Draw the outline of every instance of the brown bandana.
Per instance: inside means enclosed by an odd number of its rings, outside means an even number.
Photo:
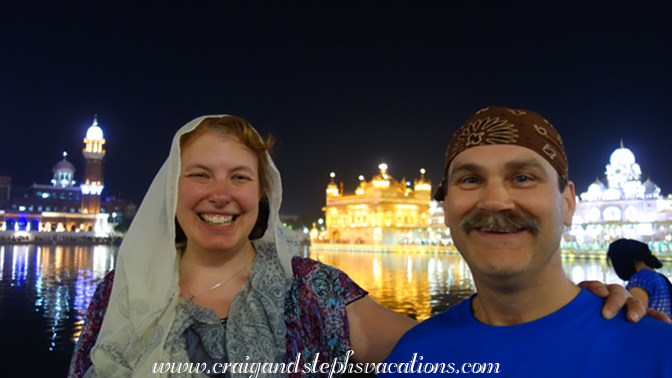
[[[538,114],[531,111],[496,107],[488,107],[477,112],[454,134],[450,141],[446,154],[443,178],[440,185],[434,195],[434,200],[441,201],[445,198],[445,184],[449,165],[458,154],[469,148],[486,145],[510,144],[528,148],[536,152],[547,160],[556,170],[561,177],[568,181],[568,164],[566,155],[560,135],[551,124]]]

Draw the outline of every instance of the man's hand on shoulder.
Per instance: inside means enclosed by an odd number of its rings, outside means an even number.
[[[644,316],[647,315],[659,320],[670,322],[670,319],[660,312],[646,308],[638,299],[633,297],[622,285],[612,284],[607,285],[598,281],[583,281],[577,285],[589,291],[596,296],[606,299],[602,311],[602,316],[606,319],[611,319],[619,312],[621,308],[625,307],[627,317],[631,322],[636,323]]]

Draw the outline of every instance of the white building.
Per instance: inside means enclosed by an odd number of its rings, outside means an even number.
[[[84,141],[83,153],[85,162],[85,167],[81,182],[75,182],[75,166],[67,159],[64,151],[63,159],[54,166],[51,184],[34,184],[29,187],[13,186],[10,176],[0,176],[0,242],[29,241],[58,242],[88,238],[105,238],[116,236],[113,226],[119,223],[124,216],[129,217],[134,216],[136,207],[132,202],[112,197],[107,197],[101,201],[101,194],[104,188],[103,173],[103,161],[105,154],[103,133],[95,117],[93,123],[88,129]]]
[[[598,179],[583,193],[579,196],[572,226],[565,239],[567,249],[574,247],[583,249],[592,247],[603,251],[610,241],[620,238],[630,238],[647,242],[654,247],[664,244],[666,249],[672,233],[672,198],[661,196],[661,189],[649,179],[641,182],[641,170],[632,151],[625,147],[621,146],[612,153],[605,173],[607,181],[607,186]]]

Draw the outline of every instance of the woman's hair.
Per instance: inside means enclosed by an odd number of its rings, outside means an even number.
[[[260,200],[258,218],[249,236],[250,240],[261,238],[267,228],[270,209],[267,194],[271,190],[272,180],[270,174],[270,169],[268,155],[275,141],[270,137],[264,139],[257,133],[247,121],[240,117],[228,116],[205,118],[195,129],[188,133],[184,134],[180,137],[180,150],[184,150],[207,131],[211,130],[219,133],[224,136],[229,136],[234,138],[245,146],[256,156],[258,164],[259,185],[260,189],[263,193]],[[176,219],[176,243],[181,244],[186,242],[186,236]]]
[[[641,261],[651,268],[658,268],[662,267],[662,263],[652,254],[648,246],[642,242],[630,239],[619,239],[610,244],[607,255],[615,271],[620,278],[625,281],[629,280],[636,271],[635,265],[635,261]]]

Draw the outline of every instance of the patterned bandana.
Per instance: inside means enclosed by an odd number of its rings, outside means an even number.
[[[505,144],[516,145],[528,148],[536,152],[547,160],[556,170],[563,179],[568,180],[568,163],[562,140],[559,134],[549,122],[539,115],[531,111],[496,107],[488,107],[477,112],[453,135],[447,148],[443,178],[434,195],[434,200],[443,201],[446,189],[446,181],[449,165],[457,155],[467,149],[479,146]]]

